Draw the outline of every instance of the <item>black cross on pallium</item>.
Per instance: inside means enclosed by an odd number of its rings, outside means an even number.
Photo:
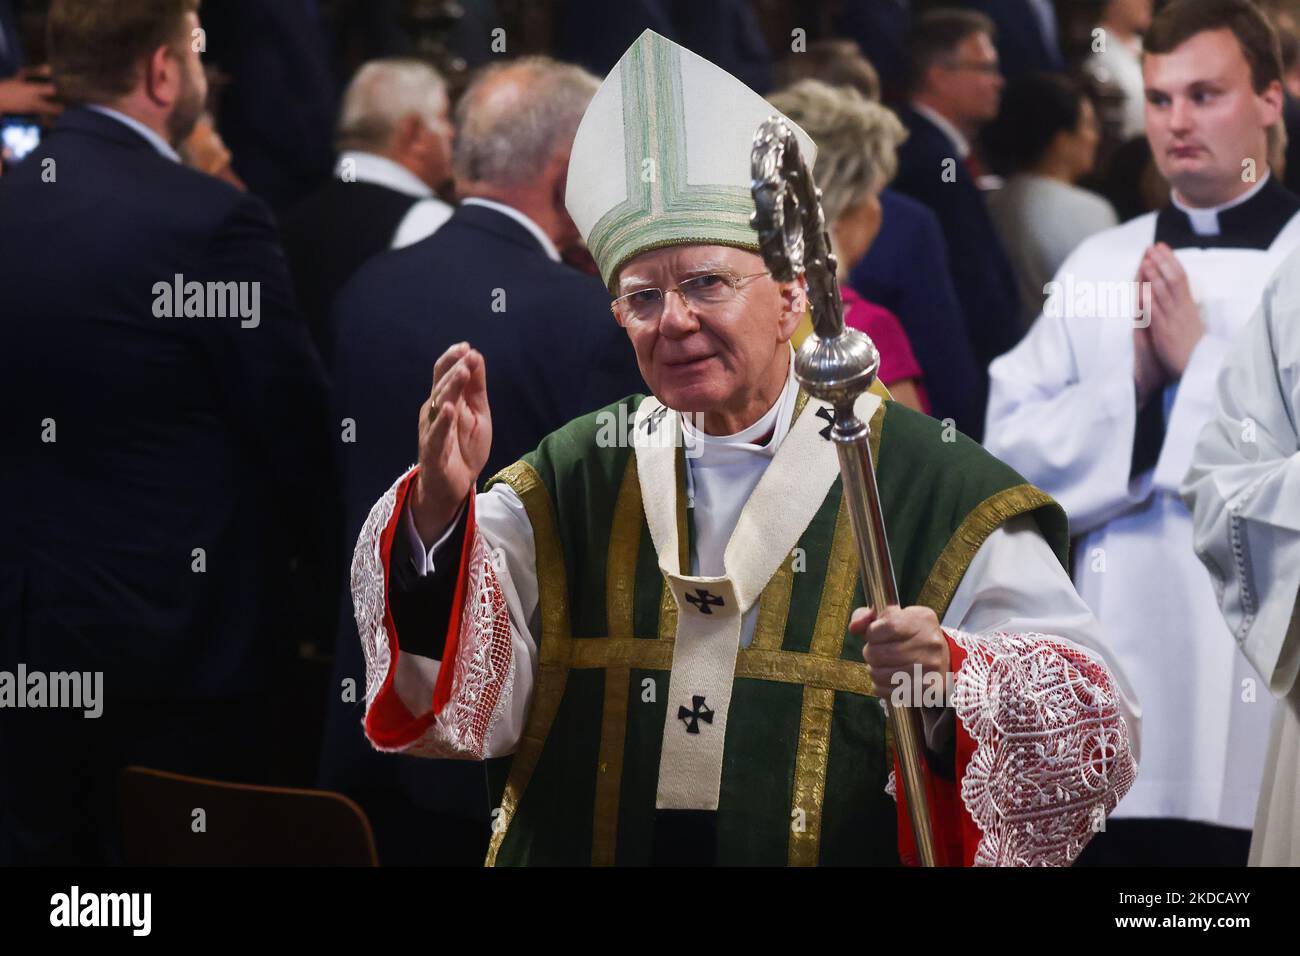
[[[697,588],[695,594],[687,594],[685,598],[687,602],[697,607],[701,614],[712,615],[712,607],[724,607],[724,599],[720,596],[715,596],[706,590]]]
[[[642,426],[648,435],[654,432],[668,412],[667,406],[661,406],[646,417],[642,422]]]
[[[831,408],[826,405],[816,411],[816,417],[827,421],[828,425],[823,429],[819,431],[819,436],[829,441],[834,423],[834,414]]]
[[[692,696],[693,705],[691,709],[684,706],[679,706],[678,719],[686,722],[686,732],[690,734],[699,734],[699,721],[705,721],[711,725],[714,711],[704,705],[705,697],[700,695]]]

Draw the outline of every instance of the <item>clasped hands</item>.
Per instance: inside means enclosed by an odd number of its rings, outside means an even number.
[[[1180,380],[1205,329],[1198,305],[1193,298],[1186,270],[1166,243],[1157,243],[1146,249],[1136,276],[1140,289],[1150,288],[1150,296],[1142,296],[1149,313],[1149,325],[1134,328],[1134,377],[1140,407],[1157,391],[1170,382]]]

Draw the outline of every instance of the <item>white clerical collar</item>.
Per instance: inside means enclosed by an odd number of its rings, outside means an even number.
[[[335,170],[336,177],[345,181],[351,179],[385,187],[406,195],[418,198],[427,198],[433,196],[433,190],[409,169],[386,157],[373,153],[356,150],[347,150],[340,154]]]
[[[771,457],[788,431],[799,386],[794,373],[793,350],[791,349],[787,381],[781,393],[768,411],[755,422],[738,432],[721,436],[708,434],[694,427],[688,414],[681,416],[687,448],[697,447],[706,454],[711,450],[726,447],[741,447],[751,450],[759,450]],[[762,445],[758,442],[770,435],[770,439]]]
[[[1176,191],[1171,191],[1171,203],[1188,217],[1194,233],[1199,236],[1216,236],[1220,234],[1219,217],[1220,213],[1249,201],[1266,185],[1270,178],[1272,172],[1266,171],[1264,176],[1248,191],[1230,201],[1216,206],[1200,208],[1189,206],[1179,198]]]
[[[486,207],[497,211],[515,220],[527,229],[541,245],[543,250],[552,261],[558,262],[562,261],[559,251],[550,238],[529,216],[511,206],[489,199],[478,197],[469,197],[461,201],[461,206],[476,205]]]
[[[689,465],[686,471],[687,508],[693,508],[695,501],[695,472],[698,468],[717,469],[766,467],[766,461],[772,459],[789,431],[799,390],[799,386],[794,374],[793,348],[791,349],[787,382],[782,392],[769,410],[756,421],[737,433],[721,436],[709,435],[693,427],[689,416],[682,415],[683,440]],[[770,434],[770,439],[764,444],[757,443]]]
[[[926,118],[941,130],[957,149],[959,159],[965,160],[971,152],[971,147],[967,138],[951,121],[930,107],[918,102],[913,102],[912,106],[914,110]]]
[[[86,108],[114,119],[132,129],[146,139],[156,150],[159,154],[175,162],[181,163],[181,158],[175,149],[156,132],[135,118],[105,106],[94,104],[87,104]]]

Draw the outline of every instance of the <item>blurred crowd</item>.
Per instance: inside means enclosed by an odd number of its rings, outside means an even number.
[[[0,0],[0,112],[7,132],[0,186],[0,442],[6,462],[0,481],[0,667],[104,672],[108,705],[98,723],[39,710],[0,715],[0,862],[117,862],[113,776],[128,763],[214,778],[343,791],[368,812],[384,862],[480,862],[490,826],[481,767],[376,754],[360,731],[367,690],[348,584],[352,548],[372,506],[414,457],[417,418],[437,355],[466,339],[486,356],[496,438],[485,480],[571,418],[646,387],[565,204],[569,146],[598,82],[642,29],[656,29],[738,76],[810,134],[849,325],[868,331],[882,352],[881,379],[898,401],[951,423],[1045,485],[1016,443],[998,444],[996,365],[1040,323],[1051,281],[1088,238],[1170,205],[1163,131],[1151,131],[1141,57],[1159,0],[831,0],[803,4],[739,0],[424,4],[335,0]],[[1290,191],[1300,182],[1300,2],[1259,2],[1280,41],[1282,98],[1261,176]],[[159,303],[188,316],[189,284],[244,283],[258,290],[242,321],[160,322]],[[1186,814],[1204,824],[1239,831],[1242,823]]]

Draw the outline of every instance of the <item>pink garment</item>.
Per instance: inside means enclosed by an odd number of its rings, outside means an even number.
[[[845,311],[846,325],[864,332],[872,339],[881,355],[879,380],[887,387],[898,381],[913,380],[924,411],[929,414],[931,407],[923,382],[923,373],[901,324],[893,313],[864,299],[849,287],[841,284],[840,289]]]

